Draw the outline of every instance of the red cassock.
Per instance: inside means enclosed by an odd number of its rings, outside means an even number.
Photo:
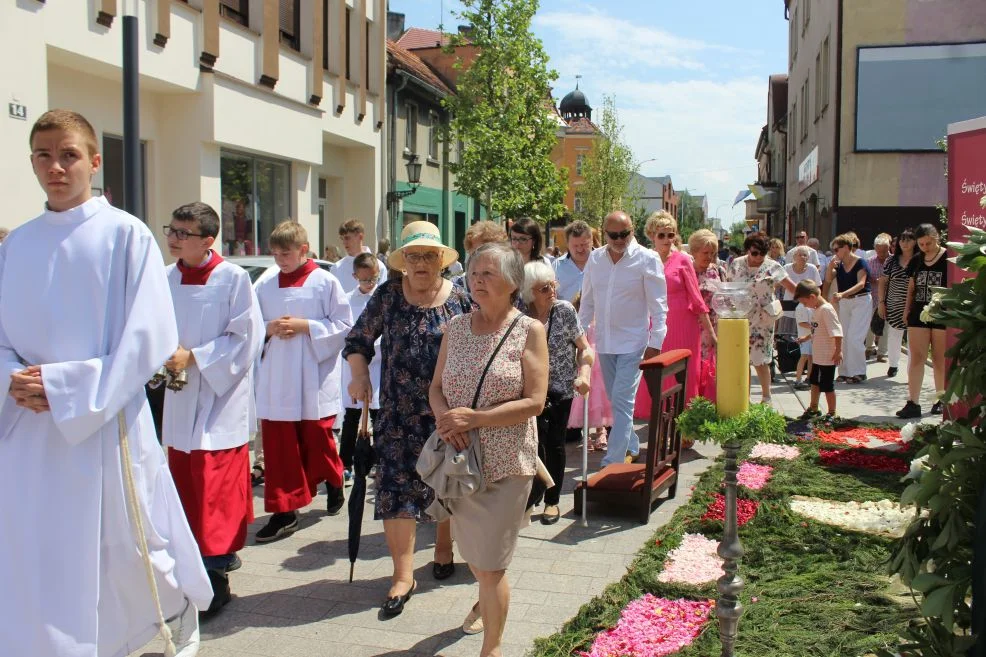
[[[244,548],[248,525],[254,520],[248,444],[234,448],[214,451],[198,450],[187,453],[172,448],[168,450],[169,466],[188,521],[203,556],[216,556],[230,554]]]

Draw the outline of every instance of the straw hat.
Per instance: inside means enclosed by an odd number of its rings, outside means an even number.
[[[407,247],[427,247],[439,249],[442,255],[441,268],[445,268],[458,260],[458,254],[456,250],[442,244],[440,232],[437,226],[427,221],[415,221],[405,226],[401,233],[400,246],[389,255],[388,263],[391,268],[397,270],[406,270],[403,252]]]

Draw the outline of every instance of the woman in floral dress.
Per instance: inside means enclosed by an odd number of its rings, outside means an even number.
[[[718,319],[711,305],[712,296],[718,288],[719,283],[726,280],[726,270],[718,260],[718,240],[712,231],[700,228],[691,235],[688,242],[702,296],[709,309],[711,332],[703,327],[701,342],[701,361],[699,371],[699,395],[712,401],[716,401],[716,358]]]
[[[384,521],[384,530],[394,564],[390,589],[382,610],[388,615],[398,615],[414,590],[413,563],[416,522],[430,520],[424,511],[433,501],[434,491],[420,480],[415,467],[422,447],[437,425],[428,400],[428,391],[435,369],[443,336],[451,318],[470,312],[471,305],[464,291],[442,278],[439,272],[457,259],[456,251],[442,245],[437,227],[426,221],[408,223],[402,234],[402,246],[390,255],[388,263],[392,269],[405,272],[403,277],[389,280],[379,286],[347,338],[343,356],[349,361],[353,374],[348,394],[360,401],[371,395],[368,365],[374,354],[374,342],[380,337],[382,353],[380,403],[374,438],[377,459],[376,476],[375,519]],[[433,574],[442,580],[453,572],[451,536],[444,522],[437,536]]]
[[[780,303],[776,298],[775,289],[780,286],[793,293],[795,288],[782,265],[768,257],[768,238],[761,233],[753,233],[744,240],[745,255],[735,258],[728,268],[727,277],[730,282],[752,282],[754,306],[749,315],[750,333],[750,364],[755,368],[762,392],[761,403],[770,403],[771,397],[770,365],[773,355],[774,324],[781,314]]]

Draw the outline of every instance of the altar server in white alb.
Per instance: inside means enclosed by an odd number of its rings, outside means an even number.
[[[161,252],[152,234],[140,220],[91,195],[91,178],[101,164],[95,132],[83,116],[65,109],[44,113],[33,126],[30,139],[33,170],[48,198],[45,213],[13,231],[0,248],[0,501],[0,527],[4,527],[0,559],[0,651],[6,657],[117,657],[139,649],[158,633],[157,613],[125,497],[127,489],[121,459],[118,415],[122,412],[133,463],[132,474],[162,611],[167,619],[180,657],[196,656],[199,645],[197,609],[208,607],[213,593],[156,435],[143,385],[176,350],[178,334]]]
[[[256,284],[256,290],[268,340],[260,365],[256,392],[257,416],[260,420],[265,462],[265,510],[273,514],[267,524],[255,536],[257,542],[264,543],[288,536],[298,528],[297,510],[312,502],[318,483],[326,483],[329,516],[338,514],[344,504],[342,464],[332,433],[335,417],[341,410],[339,356],[353,321],[349,302],[337,278],[306,257],[309,247],[306,230],[299,224],[290,220],[278,224],[271,233],[268,244],[280,272]]]
[[[214,613],[231,600],[227,573],[241,565],[236,552],[244,546],[249,523],[254,519],[248,442],[253,418],[253,366],[263,343],[264,327],[247,271],[222,259],[212,248],[221,226],[216,211],[205,203],[193,202],[173,210],[171,223],[165,227],[169,252],[178,261],[167,270],[178,326],[179,347],[165,365],[171,372],[186,372],[187,382],[182,390],[166,389],[163,419],[163,442],[168,448],[169,466],[213,586],[214,597],[208,612]]]

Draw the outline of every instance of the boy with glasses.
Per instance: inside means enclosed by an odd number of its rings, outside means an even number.
[[[236,552],[244,547],[248,526],[253,520],[253,497],[248,475],[250,467],[248,442],[253,418],[253,366],[263,343],[263,324],[247,271],[226,261],[212,249],[219,232],[219,216],[206,203],[196,202],[176,208],[165,231],[169,253],[178,260],[166,270],[177,319],[179,346],[164,366],[172,373],[185,373],[187,381],[180,390],[165,388],[161,439],[168,450],[169,466],[214,590],[214,598],[207,612],[213,615],[231,600],[228,573],[241,565]]]
[[[353,455],[362,412],[362,403],[353,399],[347,392],[352,378],[352,371],[348,361],[344,360],[342,374],[342,391],[345,410],[340,439],[340,454],[344,468],[344,476],[347,487],[352,484]],[[357,287],[350,292],[348,296],[354,323],[360,317],[378,286],[380,268],[378,259],[369,253],[362,253],[355,258],[353,278],[357,281]],[[381,338],[374,343],[374,356],[369,365],[372,396],[369,406],[370,420],[375,428],[379,402],[380,377],[382,357]],[[405,254],[409,256],[418,254]]]

